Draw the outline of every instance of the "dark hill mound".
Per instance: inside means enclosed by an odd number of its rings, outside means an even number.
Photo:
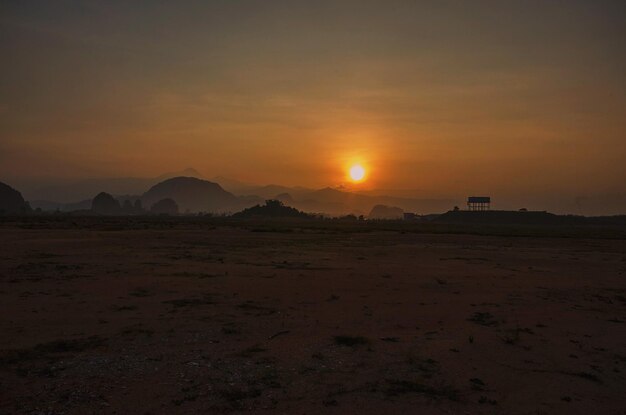
[[[0,182],[0,214],[18,214],[27,213],[30,209],[28,204],[24,200],[20,192],[16,190],[8,185]]]
[[[94,212],[107,215],[115,215],[121,213],[121,207],[119,202],[110,194],[105,192],[101,192],[94,198],[92,202],[91,209]]]
[[[269,218],[310,218],[311,216],[292,207],[286,206],[281,202],[277,200],[267,200],[265,206],[257,205],[246,209],[233,215],[234,218],[258,218],[262,217]]]
[[[237,197],[223,189],[219,184],[196,178],[190,177],[175,177],[156,184],[143,194],[142,199],[144,206],[151,206],[155,203],[163,199],[172,199],[176,201],[181,211],[200,212],[225,212],[234,211],[250,205],[249,201]]]

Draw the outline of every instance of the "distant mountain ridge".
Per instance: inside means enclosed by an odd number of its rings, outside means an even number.
[[[422,199],[357,193],[329,187],[318,189],[313,189],[302,187],[290,187],[278,185],[266,185],[262,186],[244,185],[240,182],[216,176],[215,180],[232,193],[242,195],[256,195],[268,199],[278,199],[305,212],[322,213],[330,215],[357,214],[368,214],[375,205],[387,205],[399,207],[407,211],[423,214],[446,211],[461,203],[460,201],[451,199]]]
[[[70,203],[74,204],[80,201],[91,200],[95,194],[101,191],[106,191],[114,195],[139,195],[144,193],[150,187],[164,180],[174,177],[184,176],[202,178],[202,175],[196,170],[192,168],[188,168],[180,172],[173,172],[167,173],[151,178],[136,178],[132,177],[120,178],[101,178],[87,179],[54,185],[44,186],[29,186],[23,190],[27,200],[33,200],[38,202],[43,205],[53,202],[64,204]]]
[[[163,181],[153,186],[141,196],[143,205],[147,207],[152,205],[162,199],[172,199],[177,203],[181,212],[202,212],[225,213],[233,213],[262,201],[261,198],[238,197],[223,189],[219,184],[193,177],[175,177]]]
[[[207,181],[219,185],[223,191],[230,193],[231,198],[216,192],[217,202],[213,204],[199,192],[198,196],[205,199],[200,202],[194,202],[192,195],[184,196],[188,201],[180,206],[181,212],[197,210],[206,211],[208,207],[219,212],[234,212],[269,199],[276,199],[305,212],[325,214],[331,216],[336,216],[348,214],[367,215],[375,205],[395,206],[406,212],[425,214],[445,212],[456,206],[464,207],[464,198],[427,198],[411,196],[424,193],[419,190],[389,190],[390,194],[381,189],[365,191],[354,189],[336,188],[328,187],[320,189],[272,184],[266,185],[257,185],[221,176],[217,176]],[[90,179],[51,186],[29,186],[20,188],[22,194],[34,209],[39,208],[46,211],[71,211],[88,209],[94,196],[102,191],[112,194],[121,202],[127,199],[134,200],[140,198],[151,187],[175,177],[188,177],[203,179],[201,173],[191,167],[179,172],[166,173],[153,178],[128,178]],[[521,207],[525,207],[531,210],[544,209],[561,213],[571,213],[588,215],[619,214],[626,212],[626,193],[553,200],[545,204],[525,197],[521,200],[509,197],[501,197],[497,208],[515,210]]]
[[[202,174],[197,171],[196,169],[192,168],[187,168],[182,171],[165,173],[156,177],[155,179],[161,180],[165,180],[170,178],[179,177],[186,177],[203,178]]]
[[[8,185],[4,183],[0,182],[0,214],[18,214],[25,213],[30,211],[30,206],[24,199],[19,191]]]
[[[267,200],[265,205],[256,205],[245,209],[234,214],[232,218],[311,218],[314,217],[289,206],[285,206],[281,201],[275,200]]]

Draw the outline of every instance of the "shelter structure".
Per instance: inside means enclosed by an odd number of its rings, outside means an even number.
[[[468,210],[473,211],[486,211],[490,209],[490,205],[491,201],[490,197],[480,196],[469,196],[467,202]]]

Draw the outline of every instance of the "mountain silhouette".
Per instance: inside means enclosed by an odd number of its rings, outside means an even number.
[[[53,202],[61,204],[75,204],[80,201],[91,200],[95,191],[104,190],[113,195],[139,195],[155,184],[167,179],[181,176],[202,178],[201,174],[193,168],[188,168],[180,172],[171,172],[150,178],[131,177],[111,178],[95,178],[73,181],[69,181],[46,185],[30,185],[25,188],[25,192],[29,200],[36,200],[40,206],[48,206]],[[66,209],[60,208],[60,210],[68,210]]]
[[[279,200],[267,200],[264,205],[257,205],[246,209],[233,215],[233,218],[310,218],[311,216],[292,207],[286,206]]]
[[[339,188],[326,187],[321,189],[314,189],[298,186],[290,187],[273,184],[267,185],[253,185],[217,175],[213,180],[218,183],[225,189],[237,195],[255,195],[265,199],[277,199],[306,212],[314,212],[332,215],[344,215],[349,213],[358,214],[365,214],[377,205],[397,206],[405,211],[423,214],[447,211],[453,206],[462,203],[458,200],[448,199],[430,199],[389,195],[374,191],[370,193],[357,192]],[[412,191],[405,191],[404,194],[410,195]]]
[[[277,200],[285,204],[290,205],[294,203],[294,200],[292,196],[288,193],[282,193],[277,195],[272,199]]]
[[[357,214],[365,214],[373,209],[376,205],[396,206],[404,211],[422,213],[420,214],[446,211],[455,205],[455,201],[444,199],[421,199],[407,198],[379,195],[366,195],[329,187],[321,189],[304,191],[299,188],[297,192],[289,191],[289,204],[301,210],[308,212],[318,212],[332,215]],[[282,200],[283,195],[273,197]]]
[[[295,198],[300,198],[305,194],[315,190],[313,189],[297,186],[291,187],[273,184],[261,185],[252,184],[229,178],[222,176],[216,176],[210,180],[217,183],[226,190],[236,195],[255,195],[267,199],[271,199],[276,195],[284,193],[289,193]]]
[[[94,212],[107,215],[113,215],[121,213],[121,207],[119,201],[117,200],[110,194],[105,192],[101,192],[93,199],[91,209]]]
[[[376,205],[397,206],[408,212],[429,213],[446,211],[461,202],[457,200],[431,199],[419,199],[404,197],[387,196],[380,194],[364,194],[346,190],[328,187],[321,189],[314,189],[298,186],[291,187],[273,184],[265,185],[256,185],[218,175],[210,180],[204,180],[199,172],[191,167],[179,172],[165,173],[153,178],[123,178],[89,179],[44,186],[26,187],[33,207],[48,211],[69,211],[89,209],[95,191],[104,190],[122,202],[130,197],[133,201],[153,186],[173,178],[183,177],[200,179],[218,186],[230,195],[225,195],[217,189],[204,189],[211,193],[215,193],[214,197],[200,196],[203,200],[196,200],[188,194],[186,203],[171,194],[153,197],[148,193],[149,201],[153,203],[164,198],[171,198],[179,204],[180,211],[233,212],[255,205],[269,199],[278,199],[300,210],[331,215],[366,214]],[[148,210],[152,204],[143,204]]]
[[[25,201],[20,192],[8,185],[4,183],[0,182],[0,214],[21,214],[30,211],[30,206]]]
[[[219,184],[205,180],[192,177],[175,177],[161,182],[151,187],[148,191],[143,194],[142,199],[144,206],[151,206],[155,203],[163,199],[173,199],[178,204],[179,208],[182,212],[212,212],[216,213],[229,212],[234,212],[253,205],[259,203],[260,199],[256,197],[252,198],[240,198],[224,190]]]
[[[199,173],[196,169],[192,168],[187,168],[183,170],[178,172],[171,172],[163,174],[155,178],[159,180],[164,180],[176,177],[188,177],[203,178],[202,174]]]
[[[228,191],[235,194],[248,194],[252,190],[259,186],[253,184],[238,180],[222,176],[217,176],[207,179],[218,184],[223,188]]]

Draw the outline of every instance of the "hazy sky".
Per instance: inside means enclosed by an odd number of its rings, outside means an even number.
[[[343,183],[347,163],[360,160],[370,171],[364,188],[420,189],[428,194],[519,192],[578,194],[626,191],[626,2],[620,1],[326,1],[0,1],[0,180],[68,177],[151,176],[192,166],[208,176],[221,175],[253,182],[324,187]]]

